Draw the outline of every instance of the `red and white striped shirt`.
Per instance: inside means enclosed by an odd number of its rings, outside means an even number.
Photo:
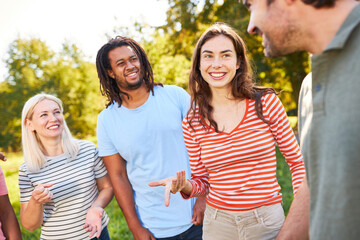
[[[265,119],[269,120],[270,124],[264,123],[255,113],[255,100],[246,99],[246,108],[244,116],[240,123],[230,133],[222,132],[216,133],[212,127],[208,132],[199,122],[200,118],[197,108],[192,125],[196,131],[192,130],[188,122],[188,117],[183,120],[183,131],[185,142],[189,155],[192,177],[191,182],[193,189],[189,197],[182,194],[185,198],[201,196],[209,193],[206,198],[208,204],[216,208],[231,211],[241,211],[254,209],[264,205],[269,205],[281,202],[282,198],[279,185],[276,178],[276,160],[275,141],[290,167],[294,194],[297,190],[305,175],[305,169],[301,152],[283,106],[276,94],[268,94],[262,97],[263,113]]]

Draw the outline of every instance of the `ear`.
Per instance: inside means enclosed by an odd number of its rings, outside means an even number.
[[[236,69],[239,69],[241,64],[241,63],[240,59],[237,60]]]
[[[115,79],[115,75],[114,75],[113,71],[108,69],[107,72],[110,77],[114,79]]]
[[[35,131],[34,127],[33,126],[32,121],[29,119],[25,119],[25,124],[30,131]]]

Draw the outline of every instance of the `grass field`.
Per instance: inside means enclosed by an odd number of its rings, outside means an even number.
[[[17,216],[19,220],[20,210],[20,197],[18,183],[18,168],[23,161],[21,153],[8,153],[6,156],[8,160],[6,163],[1,162],[1,166],[4,172],[9,193],[10,200]],[[129,240],[133,239],[131,233],[128,229],[126,222],[120,209],[117,204],[115,197],[110,204],[105,209],[109,216],[110,220],[108,226],[110,237],[114,240]],[[277,150],[277,175],[278,181],[282,189],[281,191],[283,195],[283,205],[286,215],[293,198],[291,179],[289,168],[280,152]],[[39,229],[33,232],[28,231],[21,227],[22,235],[24,240],[30,240],[39,239],[40,233]]]

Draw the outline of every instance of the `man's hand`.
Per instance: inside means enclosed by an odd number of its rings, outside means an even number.
[[[95,233],[97,233],[95,237],[99,238],[102,230],[102,218],[104,211],[104,209],[100,207],[91,207],[88,211],[86,216],[85,225],[82,227],[86,230],[84,231],[90,232],[89,236],[90,238],[94,237]]]
[[[5,161],[3,162],[7,161],[7,160],[3,153],[1,151],[0,153],[0,160]]]
[[[195,225],[202,225],[203,223],[204,214],[206,207],[206,198],[205,196],[203,197],[198,197],[193,208],[193,214],[191,222]]]
[[[135,240],[156,240],[154,236],[153,236],[149,230],[143,227],[139,227],[134,231],[132,231],[132,232],[134,239]]]

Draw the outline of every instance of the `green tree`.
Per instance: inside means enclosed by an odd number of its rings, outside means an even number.
[[[21,111],[24,104],[30,97],[38,93],[44,92],[56,95],[63,101],[65,110],[65,117],[70,129],[76,137],[83,137],[95,134],[96,124],[96,117],[104,102],[101,97],[99,91],[99,85],[94,64],[84,60],[84,56],[78,48],[74,44],[64,43],[62,51],[57,54],[53,51],[43,42],[39,39],[29,39],[29,40],[18,38],[10,46],[8,53],[10,57],[5,61],[9,71],[8,77],[0,84],[0,99],[1,97],[0,110],[1,116],[0,120],[1,128],[0,148],[12,150],[19,150],[21,143]]]
[[[191,57],[193,48],[203,31],[212,24],[216,22],[224,22],[235,28],[246,43],[249,50],[249,56],[253,59],[256,70],[258,84],[263,85],[272,86],[284,92],[280,96],[287,110],[296,109],[297,105],[299,90],[303,79],[309,71],[308,53],[303,52],[295,53],[286,57],[271,59],[264,57],[261,37],[257,36],[251,36],[246,32],[249,20],[249,12],[244,5],[239,3],[238,0],[226,0],[222,1],[214,0],[168,0],[170,8],[167,12],[167,23],[161,29],[170,34],[170,38],[174,46],[173,50],[173,54],[182,54],[188,58]]]
[[[174,84],[182,87],[186,89],[188,85],[188,79],[189,71],[191,67],[191,63],[190,58],[188,58],[182,54],[175,54],[171,51],[175,46],[171,44],[170,35],[158,32],[153,33],[152,40],[148,41],[144,40],[143,43],[145,50],[152,65],[154,74],[155,81],[160,82],[164,84]]]

